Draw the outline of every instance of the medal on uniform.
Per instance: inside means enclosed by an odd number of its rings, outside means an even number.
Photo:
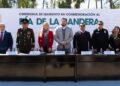
[[[19,33],[22,35],[22,32]]]
[[[106,31],[103,32],[106,34]]]
[[[29,35],[32,33],[30,31],[26,33]]]

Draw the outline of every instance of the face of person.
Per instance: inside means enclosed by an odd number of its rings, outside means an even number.
[[[27,29],[29,25],[28,23],[23,23],[22,26],[24,29]]]
[[[63,26],[63,27],[67,25],[67,21],[64,19],[62,19],[61,22],[61,26]]]
[[[85,26],[84,25],[80,25],[80,29],[81,31],[85,31]]]
[[[43,31],[48,31],[49,27],[49,25],[48,24],[44,24],[43,27]]]
[[[0,31],[4,31],[5,29],[5,25],[4,24],[0,24]]]
[[[115,33],[119,33],[119,28],[114,28],[113,32]]]
[[[103,23],[102,22],[98,22],[98,29],[103,29]]]

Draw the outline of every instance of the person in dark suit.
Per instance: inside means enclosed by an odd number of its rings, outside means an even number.
[[[109,37],[108,30],[103,28],[104,23],[102,22],[104,21],[98,21],[98,28],[94,30],[92,36],[93,46],[94,52],[98,52],[96,53],[101,52],[102,53],[104,51],[108,50],[109,46]]]
[[[8,49],[12,50],[13,43],[13,39],[11,33],[6,31],[5,28],[5,24],[2,24],[1,22],[0,27],[0,52],[1,54],[5,54],[6,53]]]
[[[22,28],[18,29],[17,34],[16,42],[17,46],[16,44],[18,52],[18,53],[22,53],[29,54],[30,51],[33,50],[34,50],[35,42],[34,33],[32,29],[28,27],[29,25],[29,21],[27,19],[23,19],[21,20],[22,26]]]
[[[46,52],[47,53],[51,53],[52,51],[53,40],[54,38],[53,33],[54,32],[50,31],[49,25],[46,21],[43,25],[42,31],[39,32],[38,37],[38,41],[40,49],[40,51]]]
[[[109,40],[111,48],[111,50],[114,50],[116,52],[120,52],[120,32],[119,34],[120,30],[119,26],[115,26],[113,30],[112,29],[112,34],[110,36]]]
[[[74,52],[80,54],[81,51],[89,51],[87,50],[91,49],[92,45],[92,42],[91,37],[89,32],[85,30],[85,24],[81,23],[83,24],[80,24],[80,31],[76,32],[73,39],[73,44]]]

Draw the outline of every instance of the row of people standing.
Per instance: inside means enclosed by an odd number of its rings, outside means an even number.
[[[104,51],[109,49],[113,49],[114,51],[119,52],[120,50],[120,34],[119,27],[117,26],[113,29],[112,33],[109,38],[109,35],[107,29],[104,29],[104,25],[103,21],[99,21],[98,23],[98,27],[94,30],[92,36],[91,36],[89,32],[85,30],[85,24],[80,24],[80,29],[78,32],[77,31],[73,37],[73,33],[72,29],[67,26],[67,20],[66,18],[62,18],[61,21],[61,26],[56,29],[55,36],[54,36],[52,31],[50,31],[49,25],[48,23],[44,23],[43,25],[43,29],[38,35],[38,41],[40,49],[40,51],[46,52],[48,53],[52,52],[53,43],[54,39],[58,44],[57,49],[59,51],[65,51],[66,53],[70,53],[71,51],[71,43],[73,39],[73,49],[75,53],[79,53],[82,51],[87,51],[93,49],[95,53],[96,52],[100,52],[100,50]],[[34,50],[35,43],[35,39],[33,30],[30,28],[29,27],[29,22],[27,19],[23,19],[21,22],[22,24],[22,28],[18,29],[16,41],[16,46],[19,53],[28,53],[32,50]],[[5,54],[8,49],[12,50],[13,41],[11,33],[6,31],[5,29],[5,25],[4,24],[0,24],[0,53],[1,53]],[[109,46],[110,44],[110,48]]]
[[[109,48],[109,37],[107,29],[104,29],[103,26],[103,22],[101,21],[98,22],[98,27],[93,31],[92,38],[89,32],[85,30],[85,24],[80,24],[80,31],[76,32],[73,39],[73,46],[75,50],[76,51],[78,52],[76,53],[81,53],[79,52],[84,51],[92,50],[92,48],[94,52],[100,52],[102,51],[100,50],[105,51]]]
[[[76,32],[73,39],[73,47],[76,53],[81,53],[79,52],[84,51],[93,50],[94,52],[95,53],[101,52],[105,51],[110,50],[117,52],[120,52],[120,28],[117,26],[114,27],[112,31],[112,34],[109,36],[108,30],[103,27],[104,25],[103,21],[99,21],[98,23],[98,27],[94,30],[92,35],[91,37],[89,32],[85,30],[85,24],[80,24],[80,31]]]

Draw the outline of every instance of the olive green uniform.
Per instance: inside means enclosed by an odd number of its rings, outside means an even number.
[[[33,30],[29,28],[25,29],[19,28],[21,29],[18,29],[16,42],[18,51],[20,53],[28,53],[33,49],[35,45],[35,41],[34,34]]]

